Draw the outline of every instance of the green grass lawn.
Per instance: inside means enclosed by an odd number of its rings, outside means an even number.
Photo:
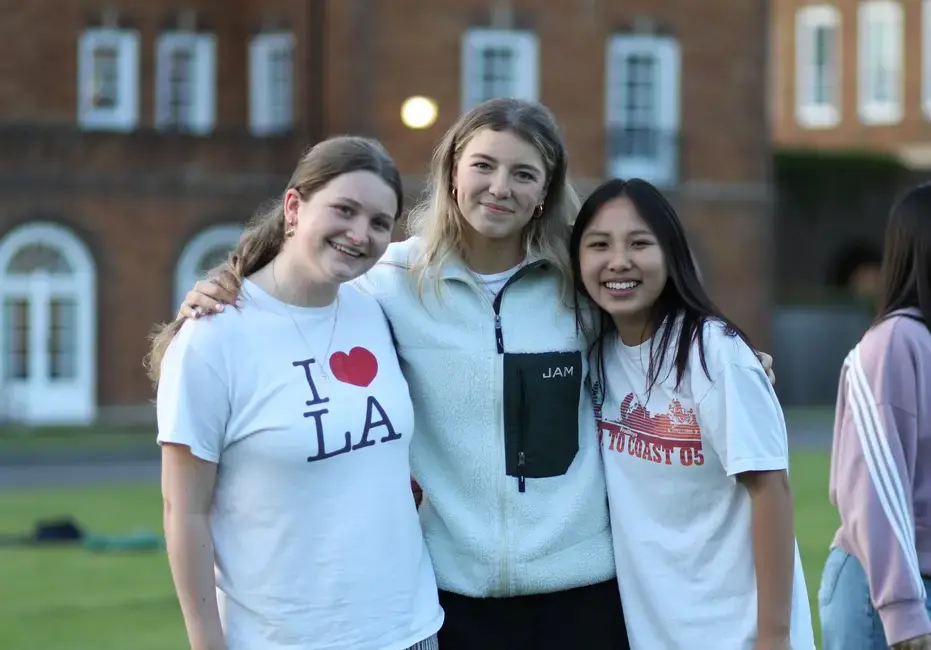
[[[166,557],[160,552],[97,554],[81,549],[0,549],[0,647],[4,650],[182,650],[187,647],[183,626],[173,590]],[[21,492],[0,491],[0,534],[27,531],[36,519],[67,514],[75,516],[89,531],[97,533],[128,533],[138,528],[160,530],[161,504],[157,486],[110,486],[103,488]],[[816,597],[821,571],[838,518],[827,500],[828,462],[826,453],[795,453],[791,475],[796,501],[796,526],[815,621],[817,612]]]
[[[117,553],[96,554],[80,548],[26,549],[0,548],[0,647],[4,650],[181,650],[188,647],[165,556],[162,552]],[[72,515],[91,532],[122,534],[141,528],[161,531],[161,502],[157,486],[110,486],[103,488],[30,491],[0,491],[0,533],[15,533],[28,530],[38,518]]]
[[[792,455],[791,478],[795,501],[795,528],[805,573],[817,643],[820,649],[820,627],[817,609],[817,596],[823,567],[829,551],[829,545],[839,524],[837,512],[828,500],[829,456],[827,452],[797,452]]]

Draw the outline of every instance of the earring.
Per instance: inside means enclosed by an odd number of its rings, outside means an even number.
[[[535,210],[534,218],[538,218],[542,216],[544,204],[542,203],[540,204],[539,204]]]
[[[454,201],[457,201],[458,199],[457,194],[457,190],[454,186],[452,189],[451,195]]]
[[[287,228],[285,232],[285,237],[288,238],[293,237],[295,234],[295,228],[293,224],[294,223],[289,223]]]

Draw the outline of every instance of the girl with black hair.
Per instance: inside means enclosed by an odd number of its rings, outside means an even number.
[[[703,289],[682,225],[670,203],[646,180],[608,180],[586,200],[575,223],[570,247],[578,299],[576,309],[580,324],[592,337],[593,389],[602,455],[605,466],[617,571],[631,649],[677,648],[731,650],[815,650],[805,582],[793,530],[792,500],[787,478],[788,450],[785,422],[776,395],[746,336],[717,309]]]

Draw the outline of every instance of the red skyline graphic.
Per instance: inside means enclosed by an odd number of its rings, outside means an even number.
[[[678,448],[681,464],[686,466],[703,464],[701,432],[694,409],[685,409],[678,399],[672,400],[666,412],[653,415],[639,401],[634,393],[629,393],[620,404],[617,421],[599,418],[599,441],[603,441],[605,432],[610,436],[609,450],[621,452],[627,450],[631,455],[655,462],[668,464],[672,462],[672,453]]]
[[[679,400],[673,399],[666,414],[651,415],[647,408],[639,402],[634,393],[629,393],[620,405],[618,423],[634,435],[677,442],[692,442],[701,440],[701,431],[695,414],[694,409],[685,409]]]

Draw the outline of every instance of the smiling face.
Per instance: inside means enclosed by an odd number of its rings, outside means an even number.
[[[534,146],[511,132],[484,128],[475,133],[465,146],[455,168],[454,186],[458,208],[474,233],[486,239],[503,240],[520,237],[524,228],[536,214],[545,197],[546,175],[543,157]]]
[[[654,234],[627,197],[620,197],[604,204],[585,229],[580,240],[579,263],[583,285],[592,299],[613,318],[624,342],[630,345],[642,342],[652,307],[664,289],[668,276],[664,254]]]
[[[285,241],[284,252],[293,256],[315,284],[337,284],[355,279],[369,270],[385,252],[391,240],[398,198],[395,191],[379,176],[366,170],[339,175],[304,201],[296,189],[288,190],[284,201],[285,229],[294,228],[294,235]]]

